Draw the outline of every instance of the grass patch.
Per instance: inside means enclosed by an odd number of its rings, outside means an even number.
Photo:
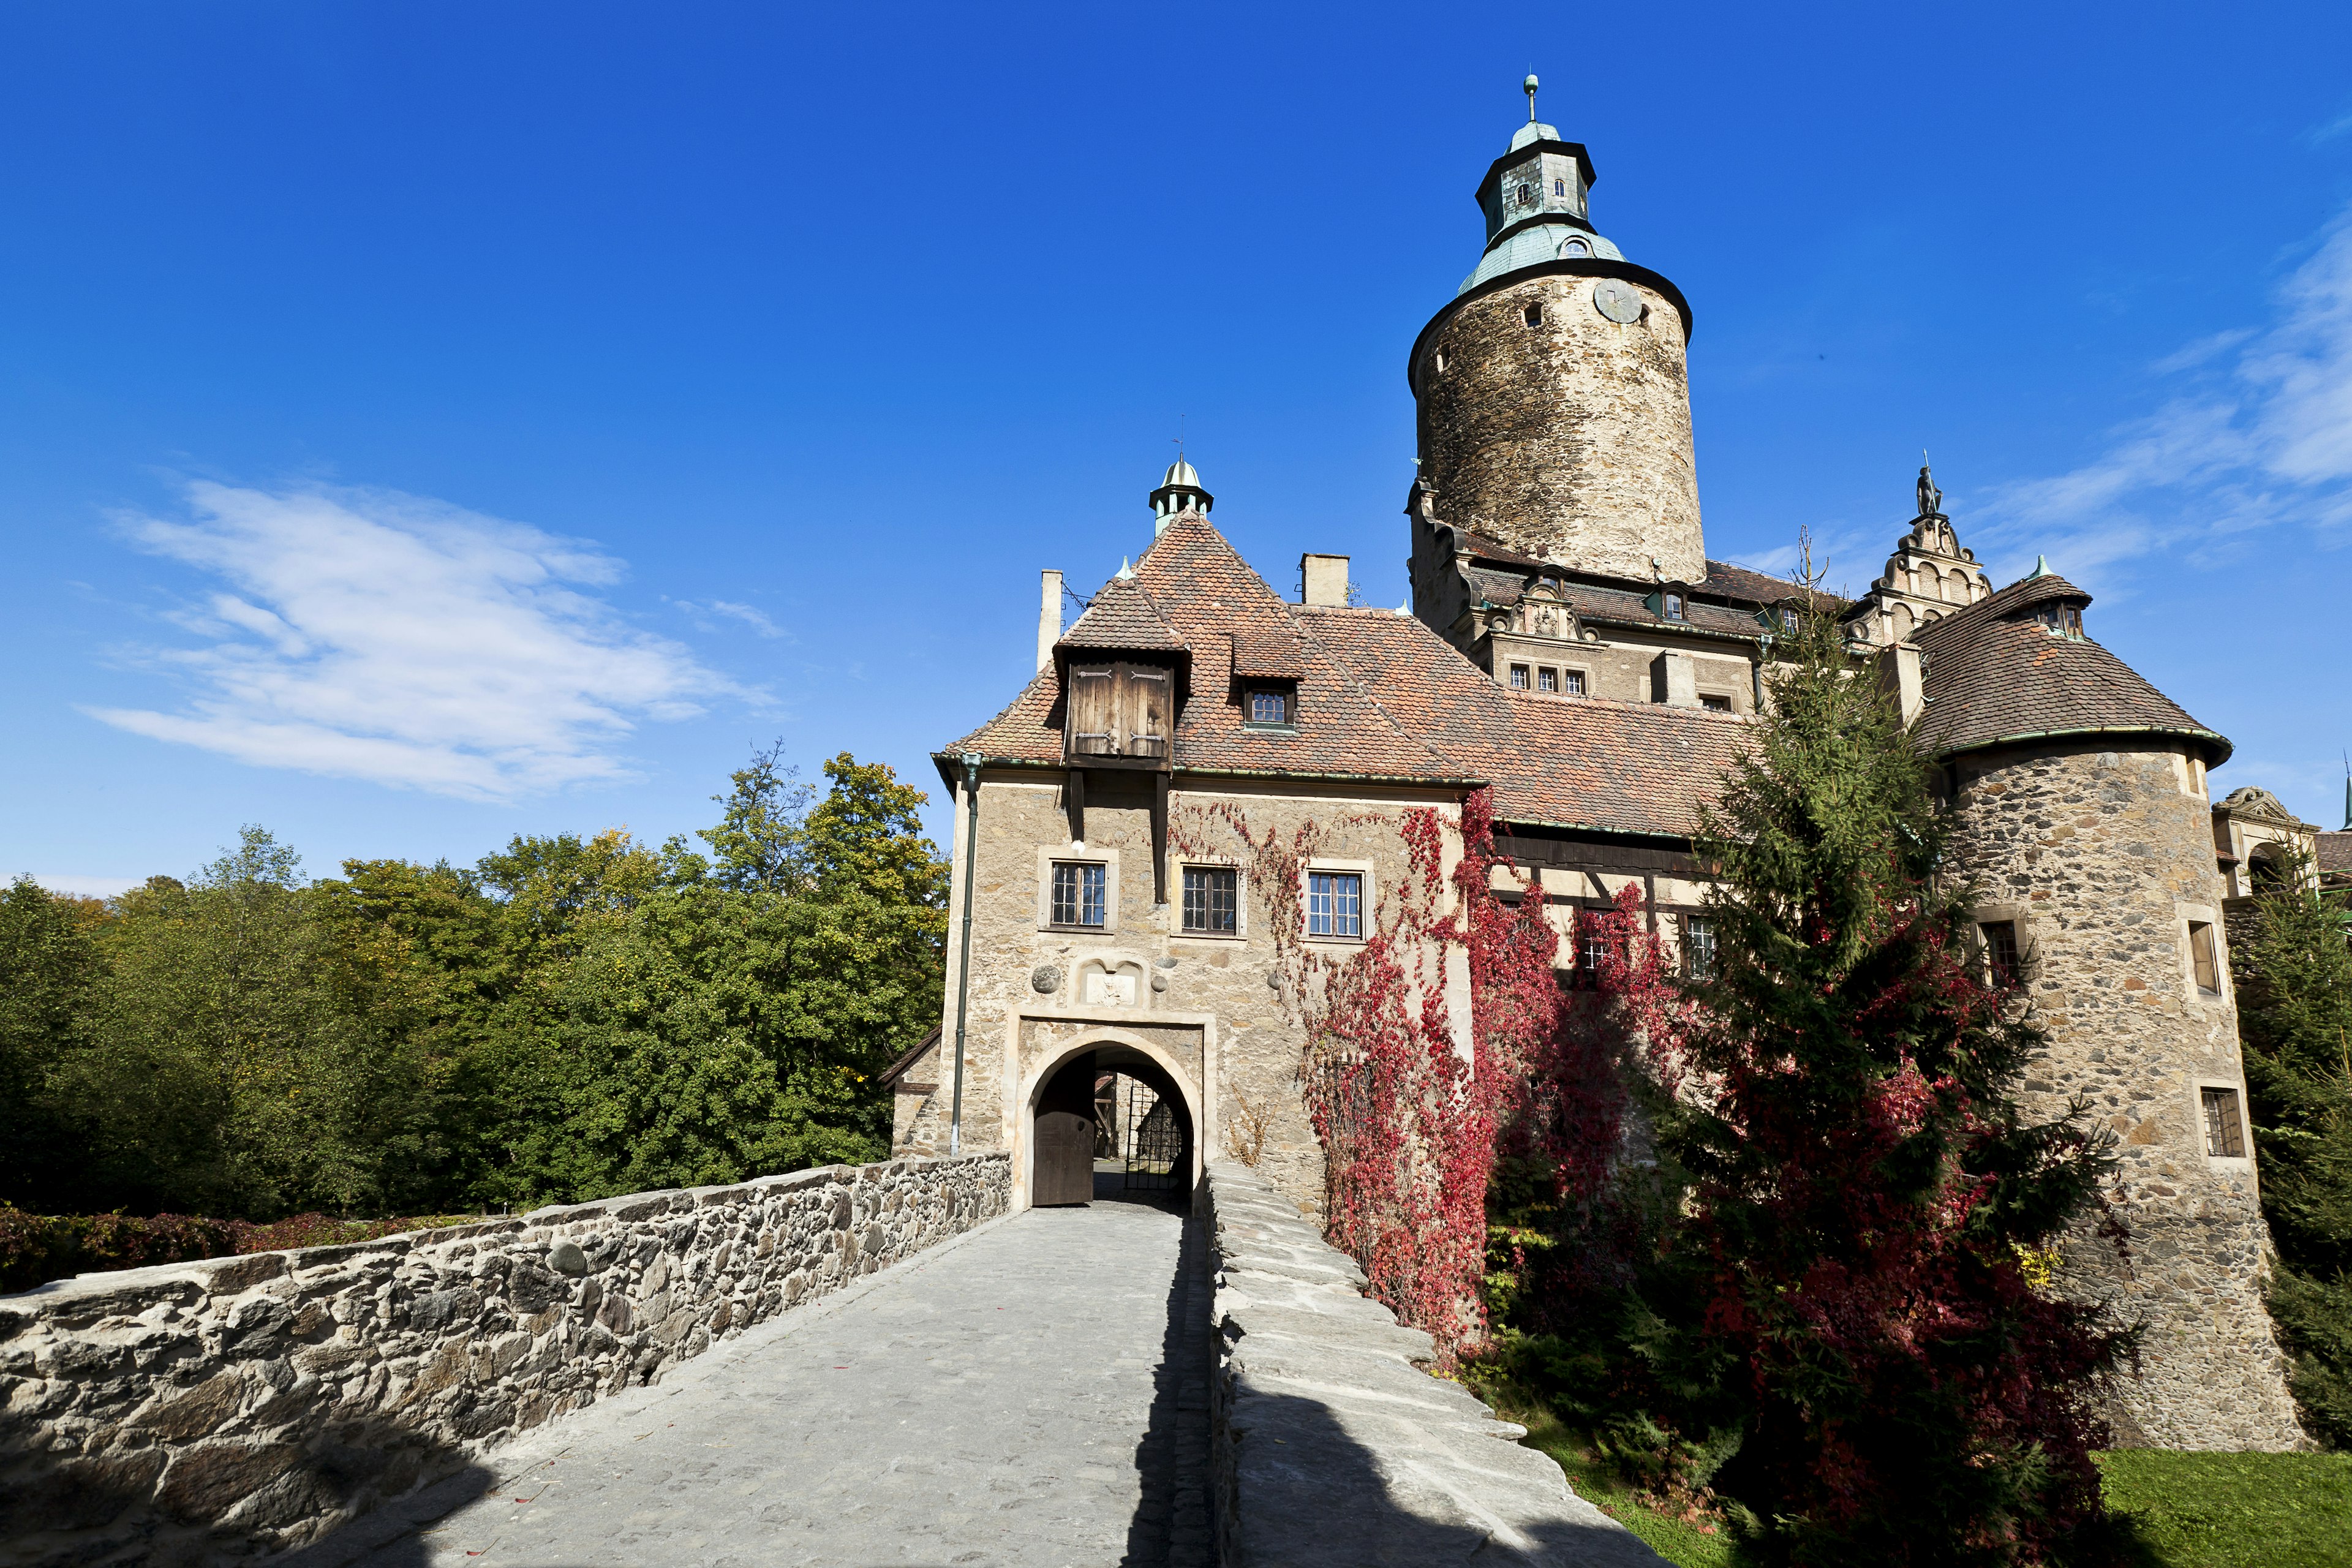
[[[2209,1453],[2136,1449],[2097,1453],[2108,1508],[2133,1519],[2161,1568],[2344,1568],[2352,1563],[2352,1454]],[[1522,1442],[1559,1462],[1577,1494],[1616,1519],[1676,1568],[1730,1568],[1735,1561],[1727,1536],[1646,1506],[1578,1433],[1543,1411],[1506,1406],[1497,1413],[1529,1428]]]
[[[1702,1526],[1669,1517],[1643,1505],[1616,1476],[1612,1467],[1593,1454],[1582,1437],[1546,1413],[1513,1409],[1502,1414],[1529,1429],[1522,1443],[1546,1454],[1561,1466],[1577,1495],[1602,1509],[1677,1568],[1727,1568],[1732,1561],[1728,1541],[1720,1533],[1708,1533]]]
[[[2127,1449],[2096,1454],[2109,1509],[2133,1516],[2166,1568],[2341,1568],[2352,1560],[2352,1454],[2207,1453]]]

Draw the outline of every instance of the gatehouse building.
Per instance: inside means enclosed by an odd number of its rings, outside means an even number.
[[[1206,1157],[1245,1159],[1310,1212],[1322,1198],[1322,1158],[1301,1097],[1305,990],[1412,899],[1447,899],[1468,794],[1489,789],[1509,896],[1541,900],[1562,931],[1635,884],[1650,927],[1684,963],[1703,963],[1713,940],[1691,839],[1769,688],[1774,645],[1809,602],[1837,615],[1938,770],[1990,963],[2019,980],[2051,1036],[2025,1086],[2032,1110],[2050,1115],[2079,1097],[2120,1142],[2118,1209],[2136,1237],[2127,1259],[2086,1240],[2065,1253],[2064,1289],[2105,1295],[2149,1325],[2142,1368],[2113,1412],[2121,1442],[2196,1449],[2303,1446],[2260,1292],[2267,1259],[2228,957],[2228,910],[2314,834],[2258,790],[2212,802],[2210,777],[2231,747],[2097,643],[2090,595],[2046,567],[1998,588],[1965,544],[1925,468],[1880,576],[1848,604],[1706,555],[1686,379],[1694,316],[1681,291],[1594,226],[1592,157],[1533,115],[1528,119],[1475,186],[1486,240],[1474,268],[1415,340],[1404,371],[1417,410],[1418,473],[1405,499],[1412,600],[1399,610],[1362,606],[1344,554],[1303,556],[1297,600],[1271,588],[1227,542],[1200,474],[1181,458],[1150,492],[1138,554],[1065,627],[1061,573],[1044,574],[1034,675],[1002,710],[936,754],[956,807],[948,976],[940,1027],[891,1069],[901,1151],[1009,1150],[1016,1205],[1087,1200],[1105,1152],[1140,1180],[1191,1185]],[[1428,942],[1399,962],[1469,1052],[1468,963],[1459,945]]]

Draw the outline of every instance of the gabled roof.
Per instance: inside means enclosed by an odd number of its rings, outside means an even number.
[[[2035,607],[2052,601],[2087,605],[2092,595],[2053,573],[2023,580],[1918,629],[1913,638],[1927,659],[1923,682],[1927,703],[1916,732],[1932,752],[1946,754],[2032,740],[2114,733],[2174,735],[2201,747],[2213,765],[2229,757],[2231,742],[2197,721],[2104,647],[2087,638],[2053,635],[2032,616]]]
[[[1056,648],[1095,652],[1140,651],[1147,652],[1177,652],[1186,650],[1188,645],[1166,622],[1138,579],[1115,576],[1099,590],[1076,623],[1055,643]]]
[[[1115,579],[1062,643],[1067,647],[1107,604],[1106,632],[1085,631],[1091,647],[1103,637],[1165,636],[1165,647],[1190,650],[1192,688],[1176,728],[1173,765],[1180,772],[1378,779],[1449,784],[1473,782],[1454,760],[1417,737],[1383,710],[1349,669],[1318,644],[1297,614],[1245,563],[1218,531],[1196,512],[1182,512],[1169,520],[1124,583]],[[1051,667],[1039,672],[1003,712],[938,755],[944,769],[959,752],[978,752],[992,761],[1054,764],[1063,762],[1061,676]],[[1297,733],[1245,727],[1235,666],[1241,676],[1297,681]],[[1139,625],[1143,607],[1150,610],[1151,626]]]

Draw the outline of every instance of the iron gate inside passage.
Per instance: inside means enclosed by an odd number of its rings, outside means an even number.
[[[1184,1175],[1176,1167],[1183,1153],[1183,1140],[1173,1106],[1135,1079],[1125,1078],[1124,1114],[1125,1189],[1131,1191],[1181,1191],[1185,1185]]]

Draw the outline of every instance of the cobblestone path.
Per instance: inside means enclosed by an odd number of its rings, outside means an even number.
[[[983,1228],[764,1325],[672,1370],[663,1385],[615,1396],[488,1457],[498,1489],[361,1558],[371,1568],[567,1568],[571,1565],[798,1564],[890,1568],[962,1564],[1033,1568],[1206,1564],[1206,1291],[1199,1224],[1139,1203],[1098,1201],[1089,1208],[1033,1210]]]

